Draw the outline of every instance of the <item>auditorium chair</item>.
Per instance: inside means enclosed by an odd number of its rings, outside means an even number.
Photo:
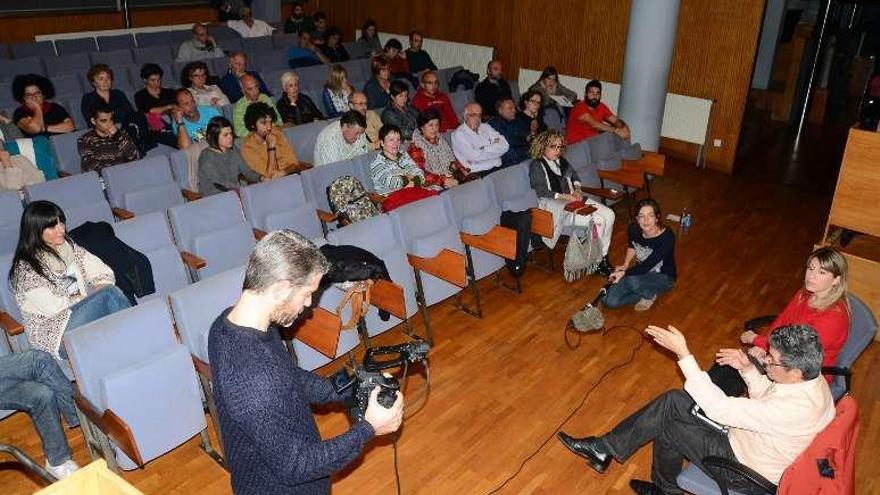
[[[474,95],[474,90],[462,90],[449,93],[449,97],[453,108],[460,121],[463,120],[463,115],[465,106],[470,103],[475,102]]]
[[[451,188],[442,195],[452,212],[462,240],[469,266],[473,267],[473,276],[479,280],[493,273],[500,275],[499,270],[505,266],[504,259],[514,260],[516,256],[516,231],[499,225],[502,210],[500,204],[496,201],[493,187],[488,181],[476,180]]]
[[[323,64],[295,69],[295,72],[300,76],[300,86],[302,89],[309,90],[322,89],[329,78],[330,65]],[[347,76],[351,79],[351,74]],[[316,101],[316,105],[321,103]]]
[[[511,95],[517,107],[519,106],[520,96],[521,98],[521,93],[519,87],[518,81],[514,80],[509,80],[511,81],[507,81],[510,87],[511,91]]]
[[[517,212],[530,211],[532,218],[531,233],[545,237],[552,237],[554,230],[554,224],[552,214],[548,211],[538,208],[538,198],[536,193],[532,190],[529,175],[530,159],[519,164],[499,170],[488,175],[484,180],[491,183],[497,201],[502,211],[508,211]],[[553,251],[548,249],[548,263],[547,268],[552,271],[553,267]],[[530,242],[530,251],[534,249],[534,245]]]
[[[131,34],[119,34],[121,35],[100,36],[96,37],[97,44],[100,51],[108,51],[125,50],[135,48],[134,40]]]
[[[468,264],[458,228],[450,210],[441,196],[433,196],[399,207],[390,213],[390,217],[400,232],[409,260],[415,274],[418,302],[424,306],[430,306],[454,295],[456,306],[467,314],[481,319],[482,313],[479,295],[472,269]],[[460,297],[460,291],[469,286],[472,292],[473,307],[465,306]],[[433,342],[433,335],[429,331],[428,340]]]
[[[11,53],[10,53],[8,45],[5,43],[0,43],[0,59],[7,59],[11,58]]]
[[[10,49],[14,59],[21,59],[33,57],[54,57],[56,53],[54,45],[51,41],[38,41],[36,42],[18,42],[10,44]]]
[[[259,52],[270,51],[274,50],[273,41],[271,36],[260,36],[262,37],[246,38],[242,38],[240,41],[243,49],[250,57]]]
[[[63,39],[55,39],[55,48],[58,55],[63,56],[74,54],[85,54],[97,51],[97,45],[95,40],[92,36],[87,38]]]
[[[0,256],[14,252],[18,241],[21,218],[23,210],[23,206],[19,192],[15,190],[2,190],[0,193]]]
[[[146,300],[157,298],[164,300],[167,295],[190,284],[189,275],[175,244],[169,227],[166,213],[163,211],[144,214],[132,219],[113,224],[115,235],[122,241],[134,249],[145,255],[150,261],[155,287],[155,292],[141,299]]]
[[[293,174],[279,179],[253,184],[240,189],[241,201],[245,215],[252,227],[260,231],[259,236],[274,230],[285,229],[292,229],[310,239],[322,238],[324,234],[321,223],[317,215],[317,208],[314,203],[306,199],[302,177],[297,174]]]
[[[289,70],[287,50],[282,48],[281,50],[277,50],[254,53],[249,62],[254,68],[262,73],[275,70]]]
[[[831,423],[813,439],[810,446],[784,471],[778,487],[752,469],[738,462],[714,456],[709,456],[698,463],[692,462],[677,476],[677,485],[691,495],[743,495],[743,492],[728,489],[726,479],[719,475],[723,471],[732,472],[760,493],[771,495],[778,492],[793,493],[787,486],[800,477],[819,478],[823,476],[833,478],[842,474],[834,471],[846,462],[845,453],[838,449],[838,445],[843,443],[843,435],[857,435],[858,405],[852,396],[846,395],[837,402],[835,416]],[[818,459],[807,453],[820,451],[826,452],[826,457]],[[853,485],[852,481],[840,480],[838,486]],[[854,477],[854,470],[850,470],[847,474]]]
[[[224,42],[230,40],[240,40],[242,39],[239,33],[233,29],[223,25],[211,25],[209,28],[209,34],[215,38],[221,46],[225,47]]]
[[[167,209],[185,202],[171,172],[168,155],[158,155],[127,163],[104,168],[101,172],[106,188],[106,193],[114,215],[123,221],[135,216],[158,211],[163,212]]]
[[[243,46],[241,38],[231,38],[233,39],[218,40],[218,42],[221,46],[222,50],[227,53],[231,53],[236,52],[243,51]]]
[[[183,40],[179,41],[171,35],[171,31],[160,31],[158,32],[141,32],[136,34],[137,44],[139,48],[162,46],[172,47],[176,51],[177,47]]]
[[[613,190],[603,187],[603,183],[599,176],[596,163],[591,154],[591,148],[589,144],[589,140],[584,140],[568,147],[565,152],[565,157],[577,173],[581,183],[582,190],[589,198],[606,204],[610,201],[613,202],[617,201],[624,196],[623,190]]]
[[[339,220],[333,212],[328,200],[327,191],[328,187],[335,179],[345,176],[354,176],[359,180],[368,193],[374,193],[374,188],[371,178],[369,166],[375,156],[375,151],[367,154],[350,159],[315,167],[301,173],[306,197],[317,206],[319,219],[328,227],[335,227]],[[382,202],[380,195],[371,194],[371,199],[376,203]]]
[[[414,274],[408,262],[406,250],[400,233],[388,215],[380,215],[354,223],[333,231],[327,235],[328,243],[335,245],[352,245],[367,250],[382,260],[387,268],[391,281],[376,281],[371,290],[371,307],[365,318],[365,322],[368,338],[381,334],[402,322],[406,325],[407,334],[412,332],[409,320],[420,308],[417,302]],[[386,321],[382,321],[379,317],[377,308],[386,310],[392,316]],[[430,325],[426,310],[422,314],[426,329]]]
[[[442,68],[436,71],[438,79],[438,85],[441,91],[448,93],[450,92],[449,82],[453,74],[458,71],[463,69],[463,67],[459,65],[454,67]]]
[[[108,65],[117,73],[117,66],[135,64],[131,51],[128,47],[123,49],[111,50],[90,53],[89,56],[92,65],[100,63]]]
[[[369,59],[356,59],[343,62],[339,64],[346,69],[349,80],[356,81],[368,81],[373,75]]]
[[[55,89],[55,99],[60,100],[66,100],[70,99],[81,98],[84,91],[80,78],[77,74],[71,73],[55,74],[50,78]],[[69,112],[79,112],[79,107],[72,109],[68,109]]]
[[[139,65],[148,63],[169,64],[173,63],[174,55],[170,46],[164,45],[146,46],[142,45],[131,50],[134,62]],[[172,75],[170,71],[166,71],[164,75],[169,80],[165,80],[166,84],[169,82]],[[177,83],[175,81],[174,84],[170,84],[169,87],[176,87]]]
[[[85,444],[93,459],[98,456],[98,448],[111,469],[134,469],[166,453],[200,433],[205,451],[212,452],[195,371],[188,350],[177,341],[167,305],[162,299],[152,300],[99,319],[65,333],[64,343],[76,380],[77,390],[74,397],[80,418]]]
[[[199,279],[239,266],[245,265],[255,242],[254,233],[244,218],[238,197],[233,191],[217,194],[170,208],[168,213],[176,242],[188,267],[193,271],[194,279]]]
[[[273,50],[288,50],[291,46],[298,45],[299,41],[297,34],[287,34],[277,32],[271,36]]]
[[[0,324],[5,334],[5,341],[13,352],[20,352],[30,348],[23,327],[23,318],[9,284],[5,279],[0,285]],[[8,275],[12,265],[12,261],[14,257],[13,253],[0,255],[0,269],[2,273]]]
[[[64,212],[67,220],[66,227],[68,231],[88,221],[97,222],[103,221],[113,224],[114,216],[103,192],[97,173],[92,171],[39,184],[24,186],[25,195],[29,202],[40,200],[48,200],[58,205]]]
[[[287,127],[282,130],[295,151],[298,158],[305,161],[312,163],[314,162],[314,151],[318,134],[327,126],[338,121],[338,119],[322,120],[293,127]],[[303,91],[302,83],[299,91]],[[315,101],[316,106],[321,102]]]
[[[32,74],[45,75],[46,71],[40,58],[34,57],[26,57],[28,58],[4,59],[0,59],[0,81],[5,82],[11,82],[17,74]],[[11,98],[11,90],[8,96]]]
[[[91,64],[88,53],[72,53],[70,54],[55,56],[53,55],[44,57],[43,61],[46,68],[46,75],[51,78],[63,74],[74,74],[83,78],[91,66]]]

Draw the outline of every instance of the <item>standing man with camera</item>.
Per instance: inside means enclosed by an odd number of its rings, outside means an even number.
[[[377,403],[378,387],[372,391],[364,418],[343,434],[327,440],[321,439],[309,405],[343,401],[343,396],[336,393],[330,380],[299,368],[293,363],[282,342],[277,327],[291,326],[310,301],[329,265],[325,258],[308,239],[290,230],[271,232],[258,242],[248,260],[242,294],[237,303],[219,316],[210,329],[208,348],[213,377],[213,384],[226,459],[231,473],[234,494],[330,494],[331,476],[353,461],[372,437],[397,431],[402,421],[404,399],[398,391],[395,403],[388,409]]]

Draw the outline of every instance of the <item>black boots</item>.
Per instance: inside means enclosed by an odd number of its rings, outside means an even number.
[[[609,277],[614,270],[614,267],[610,263],[606,254],[600,262],[596,269],[595,273],[604,277]]]

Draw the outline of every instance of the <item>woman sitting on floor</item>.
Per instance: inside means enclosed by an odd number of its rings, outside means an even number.
[[[642,199],[637,204],[636,222],[630,224],[627,231],[629,239],[624,264],[615,267],[609,279],[612,284],[608,289],[603,301],[605,306],[613,308],[635,304],[635,311],[646,311],[652,306],[658,295],[669,291],[674,285],[677,275],[674,253],[675,243],[674,233],[663,225],[659,203],[652,199]]]
[[[65,332],[131,306],[121,290],[115,286],[115,277],[110,267],[67,237],[64,212],[56,205],[48,201],[33,201],[26,206],[22,216],[20,234],[9,276],[12,291],[23,316],[25,332],[32,347],[58,357],[67,358],[61,343]]]
[[[607,259],[615,217],[613,210],[597,202],[587,198],[580,192],[580,179],[574,169],[564,157],[565,139],[561,132],[554,130],[548,130],[536,136],[531,142],[530,153],[533,159],[529,168],[530,182],[539,199],[540,208],[550,211],[554,219],[554,234],[552,238],[544,238],[544,243],[552,249],[555,245],[563,227],[587,227],[591,220],[596,228],[601,246],[603,259],[597,271],[604,275],[610,274],[610,265]],[[573,202],[581,202],[596,209],[589,215],[576,214],[566,210],[566,206]]]
[[[848,280],[848,265],[845,257],[838,251],[829,247],[823,247],[816,250],[808,257],[805,269],[803,287],[798,290],[783,310],[763,332],[759,333],[749,330],[742,333],[740,339],[743,344],[752,346],[748,353],[759,359],[763,359],[767,352],[769,335],[778,328],[789,325],[808,325],[817,332],[824,351],[823,366],[830,367],[836,365],[838,356],[849,335],[850,317],[847,300]],[[747,387],[737,371],[727,366],[714,366],[709,371],[710,378],[730,396],[739,396],[745,393]],[[830,383],[832,377],[827,377]]]

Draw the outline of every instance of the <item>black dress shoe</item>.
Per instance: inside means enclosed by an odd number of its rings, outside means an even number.
[[[664,495],[663,491],[660,490],[654,483],[642,480],[632,479],[629,483],[631,489],[638,495]]]
[[[585,458],[590,466],[600,474],[604,473],[611,462],[612,458],[611,454],[605,452],[597,438],[598,437],[586,437],[581,439],[577,439],[562,432],[558,432],[557,437],[568,449],[577,455]]]

